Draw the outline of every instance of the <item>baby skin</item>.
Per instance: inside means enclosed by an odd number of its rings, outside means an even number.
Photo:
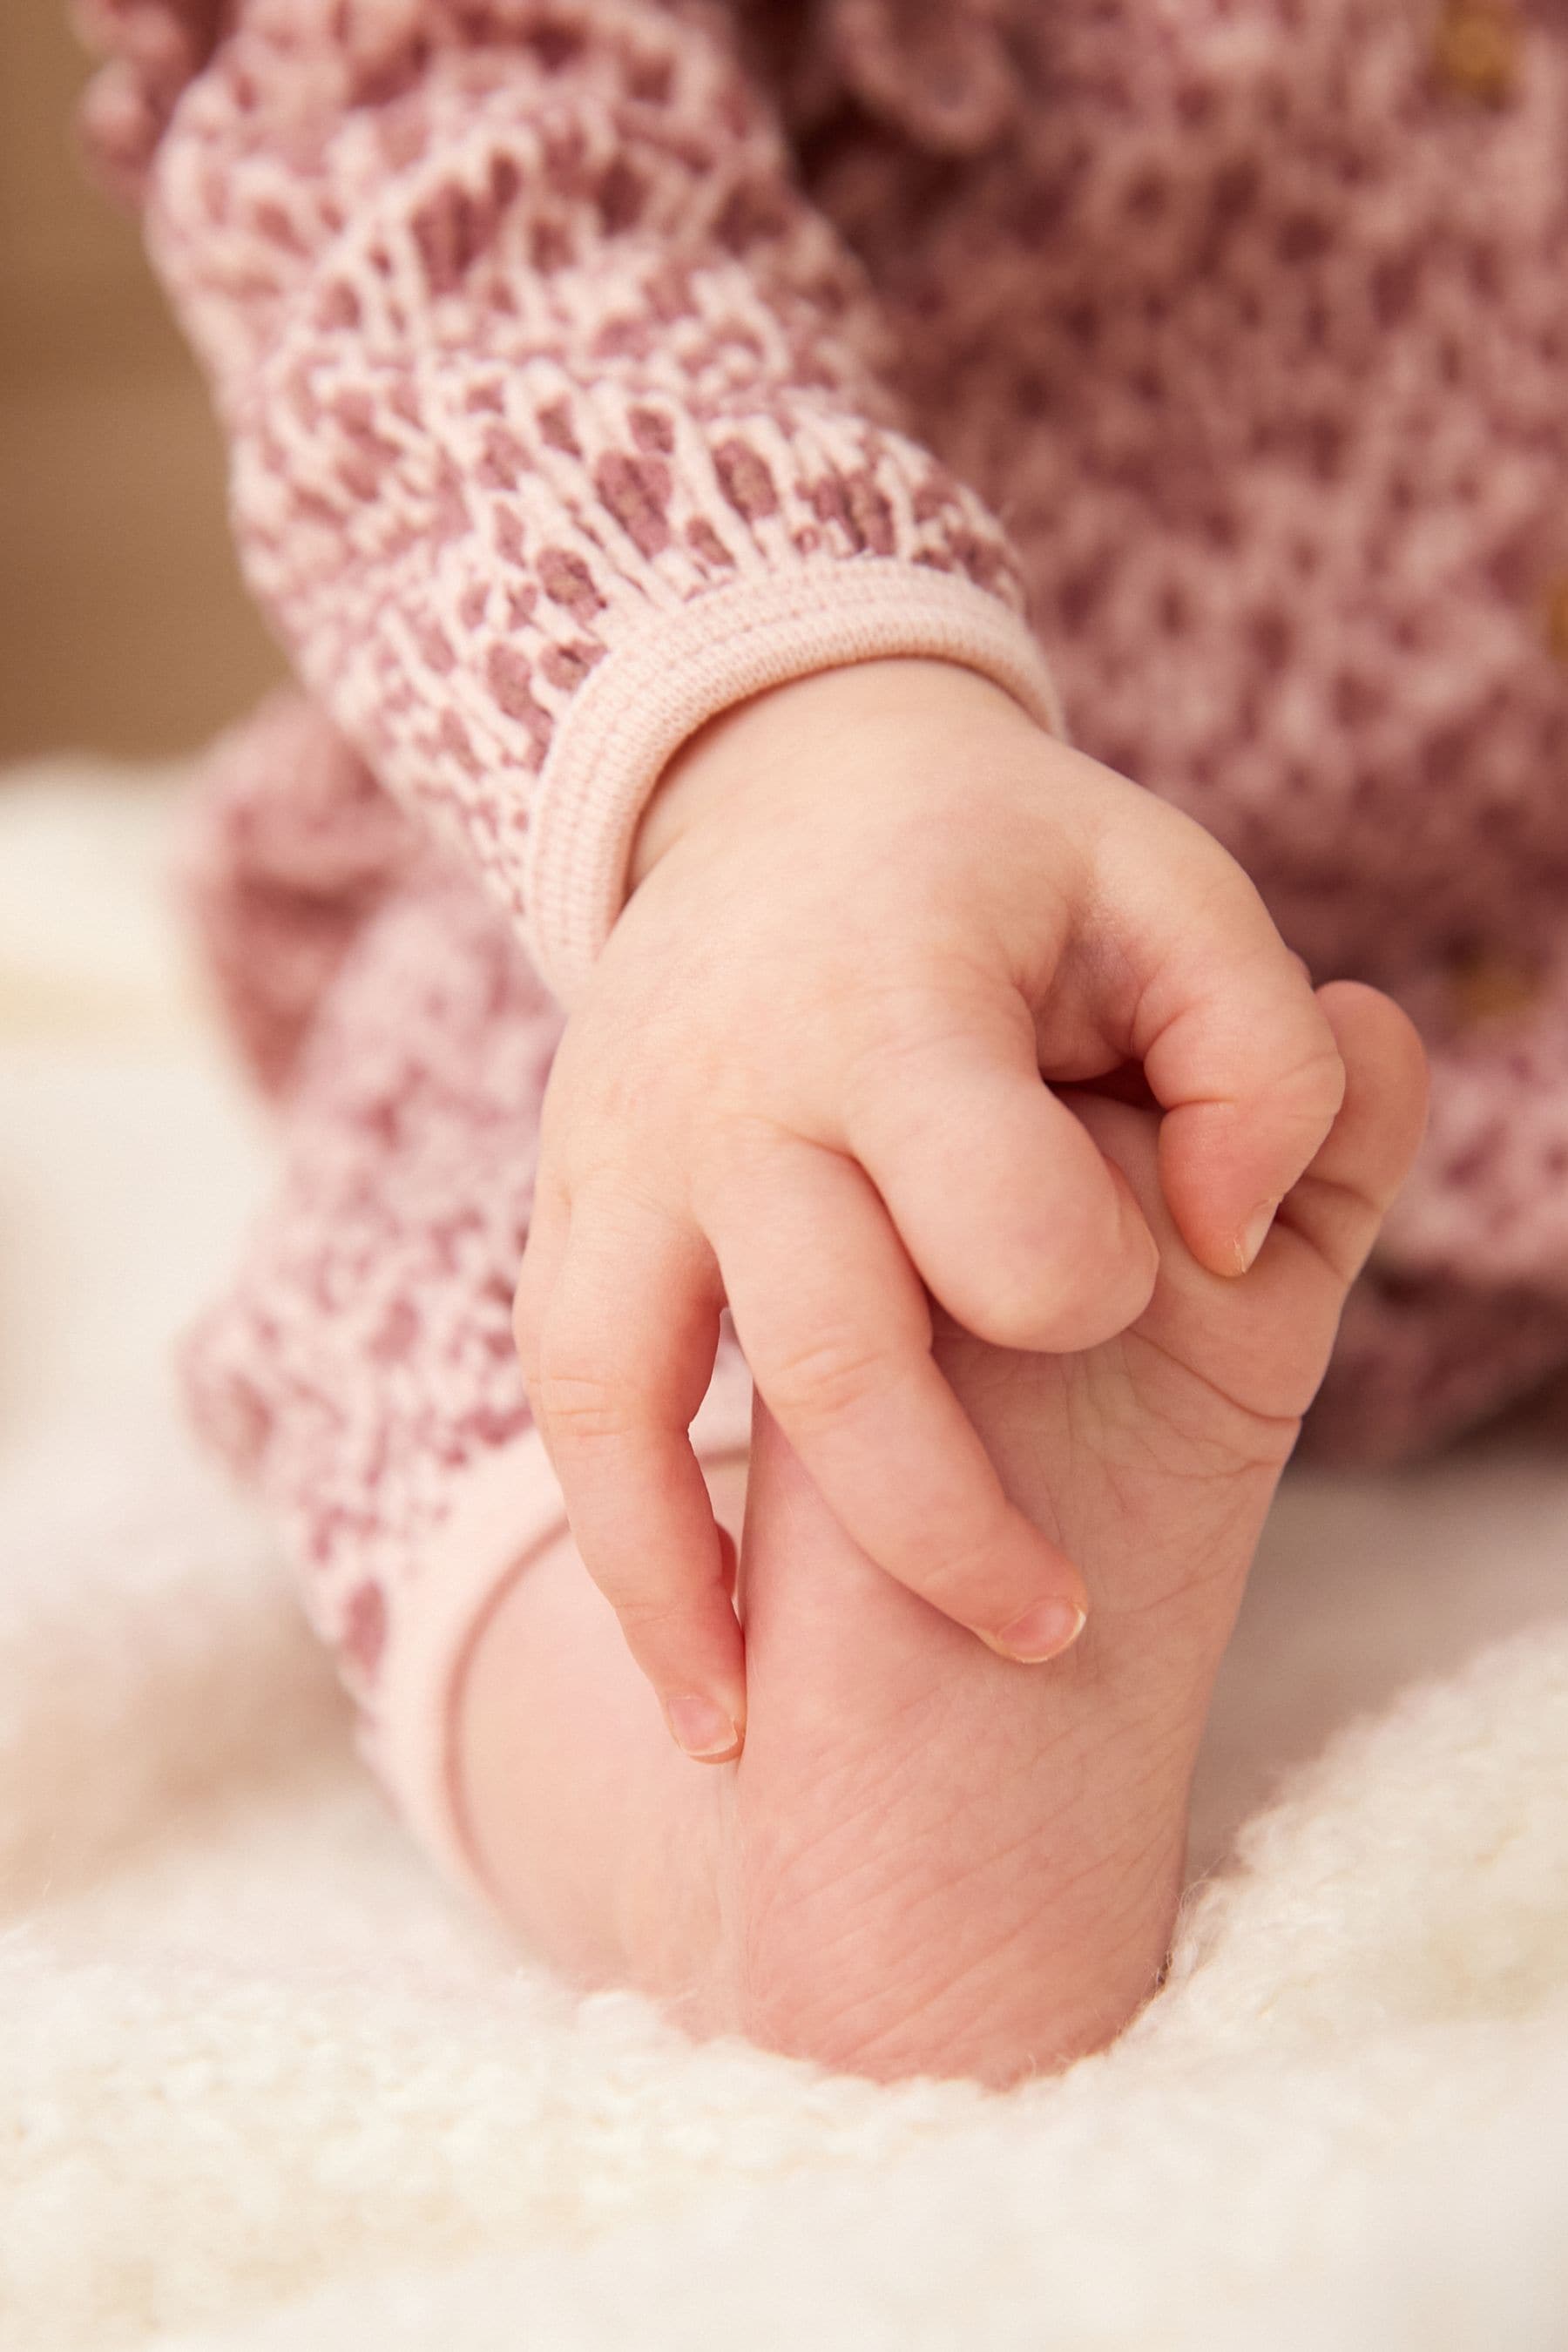
[[[1272,1490],[1326,1362],[1344,1294],[1416,1149],[1425,1096],[1419,1045],[1387,1000],[1348,982],[1314,992],[1233,866],[1194,826],[1037,730],[996,688],[936,664],[897,663],[804,681],[719,721],[654,807],[633,898],[605,957],[604,991],[572,1017],[545,1117],[550,1169],[519,1302],[519,1340],[574,1530],[512,1581],[474,1645],[460,1696],[455,1760],[471,1846],[503,1918],[577,1981],[642,1988],[689,2024],[869,2074],[965,2074],[1000,2086],[1103,2045],[1158,1983],[1181,1886],[1189,1782],[1212,1685]],[[799,983],[784,982],[727,845],[741,835],[751,877],[775,873],[812,786],[800,762],[856,779],[840,857],[818,870],[826,942],[858,899],[851,956],[833,961],[793,908]],[[698,1468],[683,1441],[727,1299],[759,1389],[750,1462]],[[646,1060],[605,1046],[637,993],[642,1046],[694,1052],[685,1131],[661,1135]],[[725,1095],[722,1034],[739,998],[754,1024],[745,1066]],[[916,982],[879,952],[914,897]],[[893,823],[874,782],[883,761],[904,780]],[[803,1071],[838,1057],[815,1102]]]

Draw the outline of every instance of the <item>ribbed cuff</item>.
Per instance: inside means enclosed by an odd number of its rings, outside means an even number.
[[[1064,714],[1045,658],[1026,625],[1009,606],[967,580],[902,559],[859,557],[719,588],[648,624],[599,663],[577,694],[554,740],[540,782],[530,833],[525,891],[534,965],[559,1000],[568,1003],[594,964],[625,902],[626,865],[641,814],[668,760],[682,741],[716,713],[768,688],[825,668],[893,656],[941,657],[981,672],[1010,692],[1048,731],[1067,739]]]
[[[450,1881],[488,1904],[490,1900],[471,1853],[458,1805],[454,1742],[459,1681],[477,1641],[499,1603],[532,1559],[568,1530],[563,1494],[537,1432],[532,1432],[483,1458],[466,1475],[445,1519],[406,1587],[396,1596],[392,1636],[382,1666],[375,1715],[361,1725],[360,1746],[415,1835]],[[704,1466],[746,1455],[750,1444],[752,1381],[737,1349],[723,1348],[689,1436]]]

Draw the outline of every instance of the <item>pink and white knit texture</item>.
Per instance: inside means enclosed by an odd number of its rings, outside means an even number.
[[[192,864],[199,901],[221,944],[231,1003],[245,971],[256,977],[237,1026],[258,1072],[287,1098],[284,1178],[229,1295],[206,1316],[187,1347],[186,1381],[203,1433],[268,1502],[300,1577],[307,1607],[359,1707],[364,1748],[449,1861],[461,1862],[442,1780],[444,1701],[478,1617],[526,1545],[561,1529],[561,1497],[532,1428],[511,1332],[511,1299],[531,1213],[542,1097],[564,1017],[520,949],[504,915],[464,872],[405,842],[393,882],[391,846],[351,755],[308,734],[323,724],[308,704],[276,702],[260,726],[223,746]],[[437,1539],[479,1474],[506,1455],[511,1517],[490,1558],[452,1563],[452,1592],[438,1592]],[[322,946],[320,906],[297,888],[298,935],[288,940],[289,875],[316,861],[381,888],[351,942]],[[727,1326],[705,1429],[730,1452],[744,1444],[750,1383]],[[315,1021],[298,1021],[297,976],[332,961]],[[279,756],[310,761],[309,831],[289,835],[287,820],[305,807]]]
[[[310,793],[334,762],[374,802],[348,744],[419,824],[481,875],[558,993],[578,983],[615,913],[635,819],[672,742],[710,710],[791,672],[877,652],[941,652],[988,669],[1089,751],[1192,810],[1237,851],[1314,968],[1389,985],[1418,1013],[1436,1058],[1434,1128],[1423,1163],[1354,1307],[1318,1427],[1339,1443],[1412,1445],[1473,1417],[1568,1358],[1568,671],[1550,639],[1546,598],[1568,568],[1568,22],[1557,0],[1514,0],[1518,85],[1495,105],[1449,88],[1432,68],[1440,0],[821,0],[794,7],[679,0],[100,0],[99,28],[119,58],[93,108],[100,152],[144,190],[153,251],[214,383],[234,449],[236,520],[248,573],[318,705],[314,751],[270,750],[276,791]],[[339,903],[323,866],[313,935],[269,1000],[285,1034],[308,961],[324,976],[376,889],[377,850]],[[1480,959],[1522,978],[1515,1010],[1466,1022],[1453,978]],[[515,1268],[515,1217],[462,1270],[494,1291]],[[355,1185],[374,1191],[378,1130],[366,1113]],[[409,1285],[453,1278],[416,1253]]]

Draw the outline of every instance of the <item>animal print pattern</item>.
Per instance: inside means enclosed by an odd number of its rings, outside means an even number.
[[[987,668],[1087,751],[1194,812],[1239,856],[1319,976],[1350,971],[1392,989],[1426,1034],[1436,1079],[1428,1147],[1357,1297],[1313,1427],[1336,1454],[1428,1444],[1568,1365],[1568,20],[1558,0],[96,0],[95,34],[110,56],[88,117],[100,164],[143,205],[153,254],[211,378],[233,449],[236,526],[248,576],[309,688],[223,748],[196,879],[221,979],[258,1073],[290,1099],[291,1176],[263,1246],[206,1343],[203,1409],[237,1455],[263,1463],[363,1687],[395,1579],[446,1507],[450,1471],[522,1425],[503,1311],[525,1227],[537,1097],[560,1013],[615,918],[635,822],[679,732],[769,679],[876,652],[933,651]]]

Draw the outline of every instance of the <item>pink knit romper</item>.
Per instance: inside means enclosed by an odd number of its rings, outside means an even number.
[[[530,1212],[540,1098],[563,1016],[620,908],[629,839],[670,750],[714,710],[794,674],[878,655],[943,656],[996,678],[1047,726],[1194,814],[1241,857],[1314,973],[1375,980],[1415,1013],[1436,1064],[1429,1145],[1352,1306],[1313,1430],[1324,1450],[1398,1453],[1436,1442],[1568,1368],[1568,7],[1533,0],[99,0],[89,131],[99,160],[142,201],[151,251],[209,376],[232,448],[234,520],[247,572],[301,681],[216,750],[194,853],[198,904],[236,1029],[286,1123],[287,1171],[237,1279],[191,1351],[199,1420],[268,1499],[392,1791],[436,1852],[462,1871],[447,1759],[453,1682],[485,1611],[563,1516],[510,1344],[510,1301]],[[745,1449],[750,1383],[729,1341],[697,1429],[705,1459]]]

